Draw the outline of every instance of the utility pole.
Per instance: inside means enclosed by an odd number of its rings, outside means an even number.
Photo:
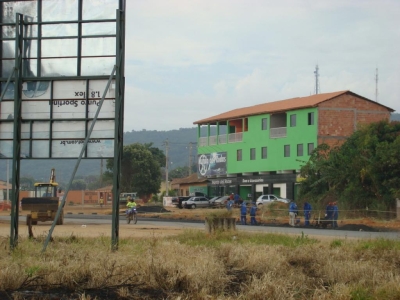
[[[315,94],[319,94],[320,93],[319,78],[319,68],[317,63],[316,68],[314,72],[315,76]]]
[[[189,176],[191,175],[191,171],[192,159],[191,161],[192,155],[192,142],[190,142],[189,145]]]
[[[376,72],[375,81],[376,85],[375,94],[375,101],[378,102],[378,68],[376,68]]]
[[[168,153],[169,147],[168,142],[168,138],[167,138],[165,143],[166,149],[166,169],[165,167],[166,175],[166,183],[165,181],[166,189],[166,195],[167,197],[169,193],[168,192],[169,187],[168,184],[168,174],[169,160]]]
[[[100,167],[100,187],[103,187],[103,158],[101,158]]]
[[[10,200],[9,195],[9,159],[7,159],[7,202],[9,203]]]

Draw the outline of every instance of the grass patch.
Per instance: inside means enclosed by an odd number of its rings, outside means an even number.
[[[358,249],[363,250],[385,251],[388,250],[400,250],[400,241],[391,240],[387,239],[373,239],[375,240],[370,240],[360,241],[360,242],[357,247]]]
[[[336,248],[341,247],[343,243],[342,240],[334,240],[330,243],[330,247],[332,248]]]
[[[169,238],[175,240],[176,240],[183,244],[191,246],[196,246],[217,247],[225,243],[232,243],[244,245],[246,244],[265,245],[279,245],[289,247],[295,247],[317,243],[317,239],[311,239],[303,233],[301,236],[297,237],[287,235],[277,234],[254,233],[236,232],[230,232],[218,231],[211,235],[197,230],[185,230],[183,234]]]

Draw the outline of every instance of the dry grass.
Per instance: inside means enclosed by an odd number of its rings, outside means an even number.
[[[284,235],[231,232],[224,232],[208,235],[200,231],[186,231],[181,235],[164,238],[121,239],[118,252],[111,252],[108,238],[81,238],[73,236],[66,238],[56,238],[45,253],[41,253],[43,237],[33,240],[22,239],[17,249],[8,253],[8,238],[1,238],[0,243],[3,253],[0,259],[0,298],[19,299],[53,299],[48,295],[63,295],[67,299],[286,299],[400,299],[400,242],[384,240],[350,241],[345,239],[323,244],[306,236],[292,237]]]

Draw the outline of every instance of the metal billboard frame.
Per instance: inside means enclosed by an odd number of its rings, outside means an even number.
[[[21,159],[26,159],[21,157],[21,128],[23,121],[21,116],[22,96],[22,82],[35,82],[37,86],[40,82],[47,81],[51,83],[58,81],[68,81],[78,80],[85,81],[88,87],[90,80],[108,80],[107,87],[104,91],[100,104],[104,102],[105,95],[110,86],[111,81],[115,81],[115,100],[113,148],[113,157],[114,161],[113,170],[113,193],[112,214],[111,245],[112,250],[118,250],[119,226],[119,216],[118,212],[120,188],[120,173],[123,145],[124,88],[125,84],[124,69],[125,55],[124,51],[125,45],[125,0],[106,0],[111,5],[116,5],[116,19],[83,19],[83,8],[86,0],[78,0],[78,20],[42,21],[42,14],[43,0],[32,0],[30,1],[1,1],[0,6],[1,27],[0,62],[0,85],[1,89],[0,106],[10,84],[14,86],[14,93],[13,100],[9,98],[9,102],[13,101],[14,111],[13,121],[0,120],[0,124],[13,123],[12,176],[12,189],[13,197],[11,205],[10,248],[14,249],[18,243],[18,223],[19,209],[20,171]],[[78,32],[76,36],[57,36],[57,40],[70,39],[77,39],[76,66],[76,76],[42,76],[42,69],[41,60],[45,60],[41,55],[41,45],[43,40],[51,40],[52,37],[42,37],[42,26],[48,25],[52,26],[59,24],[69,26],[73,24],[77,26]],[[110,75],[82,75],[82,59],[89,57],[82,54],[82,43],[85,37],[94,38],[115,38],[115,55],[99,55],[94,58],[115,58],[113,70],[109,69]],[[45,250],[61,211],[65,204],[65,200],[76,171],[82,158],[90,158],[87,154],[87,145],[101,107],[100,105],[96,112],[95,117],[89,118],[86,113],[85,124],[85,130],[86,134],[81,153],[77,159],[76,166],[60,205],[48,237],[43,248]],[[37,5],[37,21],[33,21],[33,18],[17,12],[15,16],[15,23],[3,22],[5,14],[2,8],[7,8],[4,3],[12,3],[11,6],[18,2],[34,6]],[[37,40],[37,65],[36,76],[24,74],[25,62],[31,57],[26,57],[26,44],[31,40]],[[102,34],[83,36],[82,25],[91,23],[115,23],[116,30],[115,34]],[[3,55],[3,44],[15,40],[14,66],[8,77],[3,76],[5,59]],[[8,28],[15,28],[15,37],[10,38],[4,37],[4,31]],[[28,28],[37,27],[37,36],[33,37],[24,35]],[[66,118],[61,121],[71,122],[77,120],[72,118]],[[49,120],[50,128],[53,121],[51,116]],[[63,4],[68,5],[68,0],[64,0]],[[90,130],[88,124],[91,120]],[[66,57],[57,57],[61,59]]]

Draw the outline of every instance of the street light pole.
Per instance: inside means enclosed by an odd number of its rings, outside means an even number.
[[[168,183],[168,169],[169,165],[168,150],[169,149],[168,142],[168,138],[165,143],[166,147],[166,183],[165,181],[166,189],[166,195],[168,198],[168,188],[169,190]]]

